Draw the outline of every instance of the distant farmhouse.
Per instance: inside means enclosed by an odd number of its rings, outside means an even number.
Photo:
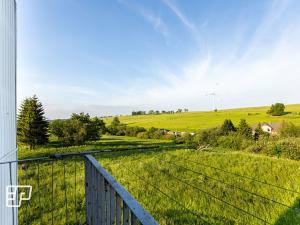
[[[173,131],[166,129],[162,128],[161,130],[160,128],[160,133],[164,135],[166,134],[171,135],[173,135],[177,137],[183,136],[189,134],[193,136],[194,135],[196,134],[193,132],[185,132]]]
[[[263,131],[272,135],[274,135],[278,134],[279,131],[282,126],[282,123],[261,123],[261,127]],[[255,124],[252,128],[252,132],[253,136],[255,133],[256,128],[257,130],[258,125],[259,124]]]

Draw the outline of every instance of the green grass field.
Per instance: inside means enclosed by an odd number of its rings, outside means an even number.
[[[172,114],[151,115],[133,116],[121,116],[120,121],[127,124],[131,126],[139,126],[147,128],[153,127],[160,128],[164,128],[169,129],[175,131],[196,131],[202,129],[218,126],[226,119],[230,119],[236,124],[242,119],[246,119],[248,123],[252,125],[261,122],[279,122],[283,120],[290,121],[300,126],[300,104],[296,104],[292,105],[286,105],[286,112],[290,112],[283,116],[276,117],[265,114],[270,107],[261,107],[245,108],[237,109],[221,110],[217,112],[192,112]],[[109,125],[112,119],[111,117],[105,120]]]
[[[101,141],[88,143],[84,146],[65,148],[57,147],[59,143],[52,143],[50,147],[37,149],[32,151],[20,150],[19,158],[31,157],[60,152],[85,151],[95,149],[113,149],[156,146],[162,146],[154,151],[138,150],[104,153],[98,154],[96,157],[117,179],[155,218],[161,224],[249,224],[255,225],[259,224],[292,225],[300,224],[300,195],[300,162],[284,159],[278,159],[260,155],[217,149],[207,152],[186,149],[181,145],[175,145],[171,142],[159,140],[141,140],[136,138],[104,136]],[[19,210],[19,224],[25,224],[26,218],[26,211],[31,224],[51,224],[52,214],[50,209],[54,208],[54,224],[67,224],[75,224],[76,214],[79,221],[84,222],[84,178],[83,161],[71,159],[65,162],[61,161],[55,162],[54,171],[54,207],[52,203],[51,195],[52,191],[51,162],[47,162],[40,165],[36,164],[28,166],[27,182],[33,185],[33,196],[28,206],[24,205]],[[26,182],[25,170],[19,167],[19,183]],[[75,160],[77,167],[77,183],[75,191]],[[64,196],[68,198],[67,211],[67,218]],[[40,183],[38,183],[37,170],[40,170]],[[66,185],[63,181],[65,167]],[[77,200],[77,205],[75,209],[75,192]],[[251,177],[256,180],[246,178],[241,176]],[[37,192],[39,186],[41,191]],[[283,187],[279,188],[271,185]],[[283,190],[288,189],[293,191]]]

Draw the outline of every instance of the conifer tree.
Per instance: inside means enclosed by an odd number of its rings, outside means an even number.
[[[251,128],[247,123],[245,119],[241,119],[238,127],[238,133],[243,136],[250,138],[252,137],[252,130]]]
[[[33,96],[24,100],[22,104],[18,115],[17,124],[17,131],[18,141],[25,144],[29,145],[30,149],[34,149],[36,145],[39,145],[48,143],[49,136],[48,131],[49,123],[44,115],[44,111],[43,107],[41,103],[38,99],[36,95]]]
[[[235,126],[234,125],[230,119],[226,119],[226,121],[225,119],[221,127],[221,132],[223,135],[227,135],[231,132],[235,132],[236,130]]]

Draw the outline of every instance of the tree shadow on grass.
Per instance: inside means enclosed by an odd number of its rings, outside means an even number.
[[[163,142],[163,140],[147,139],[143,140],[139,139],[135,139],[130,137],[129,138],[124,136],[120,137],[118,136],[114,136],[112,137],[101,137],[101,139],[97,141],[89,141],[84,144],[80,145],[73,145],[73,147],[88,146],[90,146],[94,148],[101,147],[101,149],[107,146],[109,147],[120,146],[125,146],[123,145],[130,146],[138,146],[143,145],[148,146],[157,144],[168,143],[171,145],[174,145],[173,142]],[[63,141],[57,140],[52,140],[51,142],[46,145],[42,146],[39,146],[39,148],[57,148],[68,147],[72,147],[72,145],[67,145],[62,142]]]
[[[233,221],[221,216],[215,217],[206,215],[202,213],[198,212],[194,214],[183,209],[182,210],[174,209],[170,209],[163,211],[159,211],[158,213],[160,217],[166,218],[167,221],[166,224],[183,225],[212,225],[210,224],[219,225],[233,225],[236,223]],[[170,220],[167,219],[170,218]]]
[[[275,225],[300,225],[300,197],[298,197],[295,201],[293,206],[289,209],[284,212],[277,220],[274,224]]]
[[[103,151],[107,157],[115,158],[121,156],[126,156],[135,154],[139,154],[144,152],[159,151],[166,151],[178,149],[186,149],[188,146],[181,144],[176,144],[170,141],[167,142],[162,140],[148,139],[137,139],[125,137],[104,137],[99,141],[93,141],[89,142],[84,145],[72,146],[60,146],[62,145],[58,140],[53,140],[49,145],[40,147],[34,151],[28,151],[24,148],[19,154],[19,159],[47,156],[47,155],[68,153],[81,152],[94,151],[96,152]]]

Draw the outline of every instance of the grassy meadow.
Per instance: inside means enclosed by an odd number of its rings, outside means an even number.
[[[110,136],[104,136],[100,141],[91,142],[84,146],[64,148],[60,146],[58,142],[52,141],[48,147],[42,147],[34,150],[20,149],[19,158],[24,158],[56,153],[92,150],[104,150],[108,149],[125,151],[114,151],[94,155],[99,161],[154,217],[161,224],[253,224],[295,225],[300,223],[300,162],[286,159],[280,159],[238,151],[230,151],[226,149],[212,149],[208,151],[187,150],[184,145],[176,145],[169,141],[161,140],[143,140],[135,138]],[[26,224],[26,219],[32,224],[51,224],[53,215],[54,224],[76,224],[76,220],[83,224],[85,207],[84,196],[84,169],[83,160],[71,158],[66,160],[30,164],[26,175],[24,166],[19,165],[19,183],[27,183],[33,185],[33,191],[32,200],[27,204],[22,205],[19,211],[19,224]],[[150,146],[160,146],[152,150],[145,150]],[[137,148],[142,150],[124,150],[128,148]],[[54,172],[53,179],[51,175],[52,167]],[[38,170],[41,174],[38,180]],[[52,201],[52,190],[54,196]]]
[[[286,115],[277,117],[266,114],[267,110],[271,107],[268,106],[264,107],[260,107],[244,108],[236,109],[220,110],[216,112],[187,112],[171,114],[149,115],[127,116],[123,116],[119,117],[120,121],[129,125],[130,126],[139,126],[147,128],[153,127],[160,128],[164,128],[169,129],[175,131],[196,131],[200,129],[210,128],[218,126],[226,119],[231,119],[236,125],[242,119],[246,119],[248,123],[252,125],[261,122],[280,122],[284,120],[292,122],[297,125],[300,125],[300,104],[295,104],[291,105],[286,105],[286,112],[289,112]],[[105,121],[109,124],[113,118],[107,118]]]

